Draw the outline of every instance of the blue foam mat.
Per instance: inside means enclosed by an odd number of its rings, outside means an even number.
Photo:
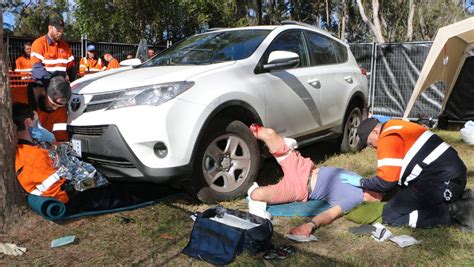
[[[311,216],[315,216],[328,209],[331,206],[326,201],[316,200],[311,200],[306,202],[296,202],[288,203],[284,204],[272,205],[267,206],[267,211],[271,213],[273,217],[274,216],[301,216],[306,217]]]
[[[143,207],[169,199],[185,194],[182,193],[178,193],[176,194],[168,195],[164,197],[155,200],[142,203],[119,208],[106,210],[94,211],[81,212],[81,213],[66,215],[66,209],[65,205],[61,202],[53,198],[49,197],[43,197],[32,195],[31,194],[27,195],[27,201],[31,208],[38,214],[44,218],[51,221],[58,221],[75,219],[83,217],[93,216],[98,215],[131,210]]]

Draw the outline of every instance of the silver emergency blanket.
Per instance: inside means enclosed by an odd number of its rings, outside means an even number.
[[[109,184],[105,176],[96,170],[94,166],[89,163],[80,160],[71,154],[72,148],[71,143],[67,142],[59,144],[50,145],[39,141],[39,145],[49,150],[49,155],[53,162],[57,174],[70,182],[74,187],[76,191],[82,191],[93,188],[104,186]]]

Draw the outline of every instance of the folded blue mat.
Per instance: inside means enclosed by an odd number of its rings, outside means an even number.
[[[311,216],[315,216],[328,209],[331,206],[326,201],[316,200],[313,200],[305,202],[295,202],[283,204],[273,205],[268,205],[266,210],[274,216],[301,216],[306,217]]]
[[[77,218],[104,214],[124,211],[131,210],[149,205],[175,197],[179,195],[183,195],[183,193],[179,193],[170,195],[154,200],[120,208],[105,210],[95,211],[91,211],[83,212],[75,214],[68,214],[66,217],[66,208],[65,204],[61,202],[54,198],[48,197],[43,197],[29,194],[27,197],[27,201],[30,207],[38,214],[44,218],[48,220],[55,221],[75,219]]]

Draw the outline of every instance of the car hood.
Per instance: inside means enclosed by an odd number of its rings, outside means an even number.
[[[227,62],[208,65],[165,66],[141,68],[134,69],[129,67],[118,69],[88,76],[80,79],[71,84],[73,93],[78,94],[94,94],[119,90],[155,84],[178,81],[184,81],[196,75],[227,66],[232,65],[235,61]]]

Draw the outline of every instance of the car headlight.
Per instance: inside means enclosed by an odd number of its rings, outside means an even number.
[[[129,89],[107,109],[114,109],[133,106],[140,105],[145,105],[156,106],[166,102],[174,98],[185,91],[193,86],[195,82],[174,82],[170,83],[151,85]]]

